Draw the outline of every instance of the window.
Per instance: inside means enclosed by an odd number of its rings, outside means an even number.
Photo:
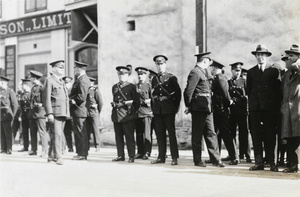
[[[87,48],[82,48],[75,52],[75,60],[81,62],[88,64],[88,66],[86,72],[89,77],[98,78],[98,51],[96,47],[85,47]]]
[[[34,12],[40,10],[46,9],[47,7],[47,0],[25,0],[25,13]]]
[[[0,0],[0,18],[2,18],[2,0]]]
[[[128,21],[127,24],[127,30],[130,31],[135,31],[135,20],[130,20],[132,21]]]

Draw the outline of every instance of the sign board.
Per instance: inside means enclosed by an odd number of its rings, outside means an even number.
[[[55,29],[63,28],[67,28],[71,26],[71,12],[60,11],[58,12],[54,12],[41,15],[38,15],[24,18],[20,18],[13,20],[5,21],[0,23],[0,37],[2,38],[21,35],[26,34],[44,31],[47,31]]]

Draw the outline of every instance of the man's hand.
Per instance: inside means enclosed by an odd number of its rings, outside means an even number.
[[[70,99],[71,104],[73,104],[73,105],[77,103],[72,99]]]
[[[50,114],[47,116],[48,120],[49,123],[53,123],[54,122],[54,118],[53,114]]]
[[[186,110],[185,108],[184,112],[186,115],[190,113],[190,109],[186,107]]]

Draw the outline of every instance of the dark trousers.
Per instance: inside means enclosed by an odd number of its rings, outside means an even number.
[[[30,121],[29,119],[23,116],[22,119],[22,130],[23,142],[23,146],[25,150],[28,150],[29,144],[29,135]]]
[[[76,152],[79,156],[88,156],[88,140],[86,126],[86,118],[84,117],[73,117],[73,124],[75,140]]]
[[[219,148],[221,148],[221,140],[222,138],[227,149],[231,160],[233,160],[237,159],[237,151],[235,142],[233,137],[229,128],[229,122],[228,115],[224,114],[214,113],[214,121],[215,129],[218,130],[219,144]]]
[[[236,143],[236,129],[238,125],[239,137],[239,153],[240,157],[246,156],[246,158],[250,158],[251,148],[250,149],[249,139],[249,135],[247,121],[247,116],[245,115],[246,116],[240,115],[242,116],[237,116],[231,115],[229,119],[230,131]]]
[[[63,132],[65,125],[65,117],[55,117],[53,123],[49,123],[50,127],[50,132],[49,130],[50,136],[50,146],[48,154],[49,157],[59,158],[58,159],[62,157],[62,150],[64,149],[63,144],[63,139],[64,135]]]
[[[90,139],[90,135],[93,134],[94,142],[95,147],[99,146],[100,142],[100,133],[98,125],[99,125],[99,117],[100,116],[96,115],[92,117],[87,117],[87,133],[89,141]],[[90,148],[90,143],[89,146]]]
[[[134,133],[135,121],[133,120],[129,120],[131,121],[117,123],[115,122],[114,121],[115,138],[116,142],[117,150],[118,157],[125,157],[124,148],[124,136],[125,136],[128,153],[128,156],[132,158],[134,158],[135,154],[135,146]]]
[[[46,129],[46,120],[44,119],[33,119],[31,120],[30,121],[30,127],[31,145],[31,150],[33,151],[37,151],[38,139],[37,134],[38,136],[38,132],[39,133],[42,146],[42,152],[46,153],[48,150],[48,142],[49,142]]]
[[[68,149],[73,149],[72,135],[73,127],[73,119],[66,119],[65,123],[64,132],[65,137]]]
[[[7,120],[9,121],[2,121],[0,122],[1,126],[1,134],[0,139],[1,137],[1,151],[7,152],[8,150],[12,150],[12,129],[11,124],[12,120]]]
[[[288,161],[291,166],[296,165],[298,165],[298,156],[296,152],[295,152],[298,147],[299,147],[300,141],[300,137],[292,137],[290,138],[286,138],[287,142],[287,153]]]
[[[137,153],[143,155],[151,152],[152,143],[151,130],[151,117],[142,117],[144,118],[140,118],[136,119],[135,123],[136,125],[136,136],[137,150],[138,148]]]
[[[270,164],[274,164],[274,156],[275,158],[274,152],[276,141],[276,115],[275,111],[271,110],[259,110],[255,111],[250,111],[249,117],[250,119],[250,129],[252,136],[253,144],[255,159],[255,164],[257,165],[261,165],[264,163],[263,158],[263,152],[265,148],[265,157],[267,158],[267,162]]]
[[[162,159],[160,160],[165,161],[166,156],[167,142],[167,138],[166,131],[168,131],[170,146],[172,159],[176,159],[179,158],[178,146],[177,141],[175,130],[175,114],[171,113],[169,114],[154,114],[155,120],[155,130],[157,138],[159,155],[158,153],[158,159]]]
[[[218,162],[220,159],[219,148],[218,143],[217,136],[214,129],[213,118],[213,114],[204,112],[193,111],[191,112],[192,116],[192,144],[193,156],[193,160],[195,164],[202,162],[202,136],[204,136],[210,158],[213,163]]]

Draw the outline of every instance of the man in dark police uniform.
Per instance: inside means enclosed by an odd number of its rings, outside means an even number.
[[[192,141],[193,159],[195,166],[206,167],[206,164],[202,160],[202,136],[204,136],[211,162],[216,166],[221,167],[226,166],[221,162],[220,157],[217,136],[214,129],[212,108],[211,93],[211,77],[208,72],[207,69],[211,63],[210,52],[205,53],[200,53],[196,54],[197,60],[196,66],[192,69],[188,77],[187,81],[187,85],[184,91],[184,99],[186,107],[185,114],[191,113],[192,117]]]
[[[86,105],[88,90],[90,86],[90,79],[86,74],[86,70],[87,64],[75,61],[74,74],[75,72],[75,81],[73,85],[69,95],[70,103],[70,111],[72,118],[73,116],[73,121],[75,140],[76,151],[77,155],[73,157],[73,160],[86,160],[88,155],[88,141],[86,125],[87,110]]]
[[[156,55],[153,59],[156,65],[158,72],[158,76],[156,76],[152,79],[153,97],[153,112],[155,119],[155,130],[157,138],[159,153],[158,158],[150,163],[154,164],[161,163],[165,163],[166,155],[167,142],[167,138],[166,131],[168,131],[172,160],[171,165],[177,165],[179,156],[177,140],[175,130],[175,116],[179,109],[181,98],[181,90],[178,83],[177,77],[170,73],[166,72],[166,61],[169,59],[163,55]]]
[[[0,115],[1,133],[0,137],[1,139],[1,153],[12,154],[12,125],[11,125],[13,118],[14,117],[16,113],[18,108],[18,104],[15,92],[11,89],[8,87],[8,83],[9,79],[7,77],[1,76],[0,77],[0,103],[1,111]]]
[[[127,81],[129,76],[129,68],[122,66],[118,66],[116,69],[118,73],[119,81],[117,84],[113,85],[112,90],[113,98],[113,102],[111,102],[112,108],[112,113],[111,117],[114,125],[115,135],[117,150],[117,158],[113,159],[112,161],[116,162],[125,160],[124,145],[124,137],[125,135],[129,159],[128,162],[133,164],[135,153],[135,144],[134,135],[135,119],[137,118],[136,113],[140,105],[139,96],[137,93],[135,85]]]

